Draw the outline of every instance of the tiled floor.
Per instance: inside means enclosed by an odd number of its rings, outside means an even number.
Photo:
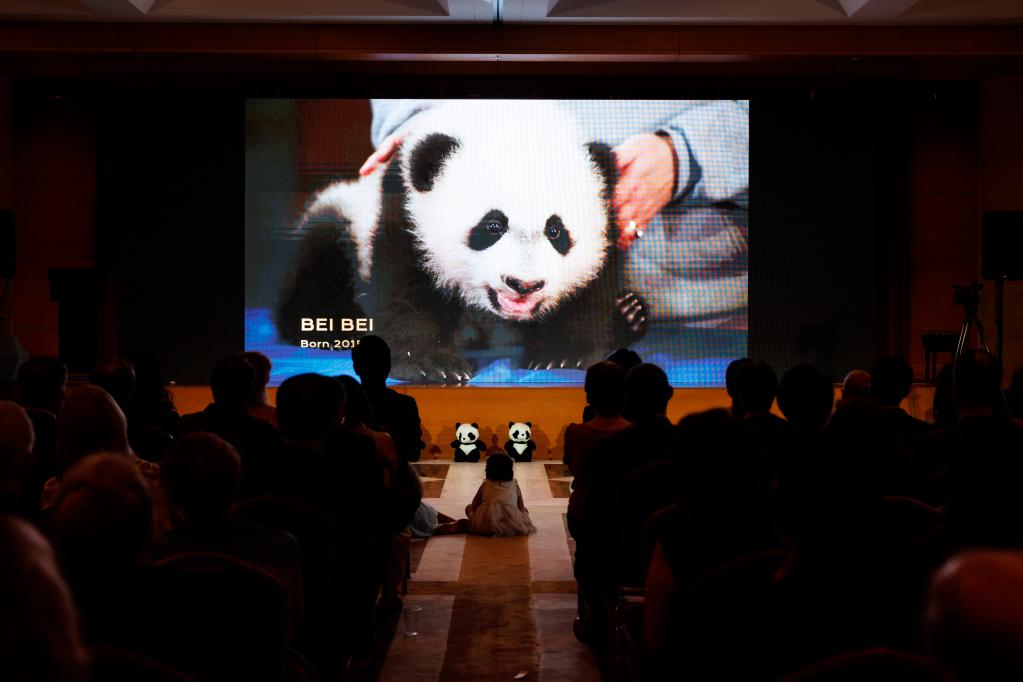
[[[515,472],[538,533],[525,538],[491,538],[459,536],[434,537],[413,549],[415,569],[405,603],[422,607],[420,635],[406,638],[401,625],[391,646],[379,679],[387,681],[484,680],[516,679],[573,682],[599,679],[597,668],[587,649],[574,639],[571,628],[576,600],[569,541],[565,530],[564,515],[567,504],[567,481],[553,481],[565,477],[563,470],[541,462],[515,464]],[[430,463],[424,474],[439,481],[430,490],[440,489],[438,498],[426,499],[441,511],[459,519],[483,479],[483,464]],[[446,475],[437,469],[447,466]]]

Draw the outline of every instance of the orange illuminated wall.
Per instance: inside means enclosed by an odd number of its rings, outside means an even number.
[[[80,100],[52,98],[14,100],[11,145],[12,197],[16,228],[16,275],[11,284],[11,312],[12,332],[32,355],[56,355],[58,350],[57,327],[57,306],[49,300],[48,269],[56,267],[91,267],[94,263],[96,159],[95,121],[90,105]]]

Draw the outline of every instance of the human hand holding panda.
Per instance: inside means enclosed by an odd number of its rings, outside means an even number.
[[[301,317],[373,318],[374,332],[386,339],[393,351],[392,377],[403,380],[452,383],[468,380],[476,369],[465,353],[509,343],[522,349],[517,365],[528,368],[584,368],[617,346],[630,344],[645,328],[642,300],[623,290],[612,196],[617,175],[613,154],[607,146],[583,141],[572,118],[554,104],[494,101],[449,102],[422,115],[396,148],[385,168],[358,181],[334,183],[316,195],[298,225],[303,238],[274,315],[282,337],[292,342],[316,336],[298,329]]]

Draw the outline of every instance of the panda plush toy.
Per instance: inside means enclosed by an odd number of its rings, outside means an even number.
[[[282,339],[297,344],[302,340],[331,341],[338,333],[301,330],[302,317],[372,318],[372,330],[392,347],[392,379],[452,383],[467,381],[477,369],[464,353],[471,350],[487,351],[498,345],[522,349],[519,368],[585,368],[618,346],[627,345],[646,332],[645,306],[636,295],[622,290],[623,275],[611,198],[617,174],[613,153],[607,145],[584,140],[574,119],[557,102],[472,100],[446,102],[417,116],[387,167],[355,182],[339,181],[313,196],[296,229],[301,241],[275,307],[275,322]]]
[[[515,462],[525,462],[532,461],[532,453],[536,448],[536,444],[531,438],[531,433],[532,427],[531,422],[518,423],[516,422],[509,422],[509,439],[505,445],[505,451]]]
[[[454,462],[478,462],[485,453],[486,449],[479,439],[479,429],[477,423],[466,424],[455,423],[455,440],[450,444],[454,451]]]

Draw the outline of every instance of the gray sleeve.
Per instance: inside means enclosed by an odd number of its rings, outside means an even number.
[[[401,128],[411,119],[419,113],[434,106],[438,101],[434,99],[372,99],[371,104],[372,112],[371,141],[374,148],[379,147],[384,139]]]
[[[679,165],[674,200],[689,195],[698,200],[714,202],[729,200],[743,203],[748,195],[749,175],[749,114],[748,101],[711,100],[702,102],[683,111],[668,121],[661,131],[669,137],[674,147]]]

